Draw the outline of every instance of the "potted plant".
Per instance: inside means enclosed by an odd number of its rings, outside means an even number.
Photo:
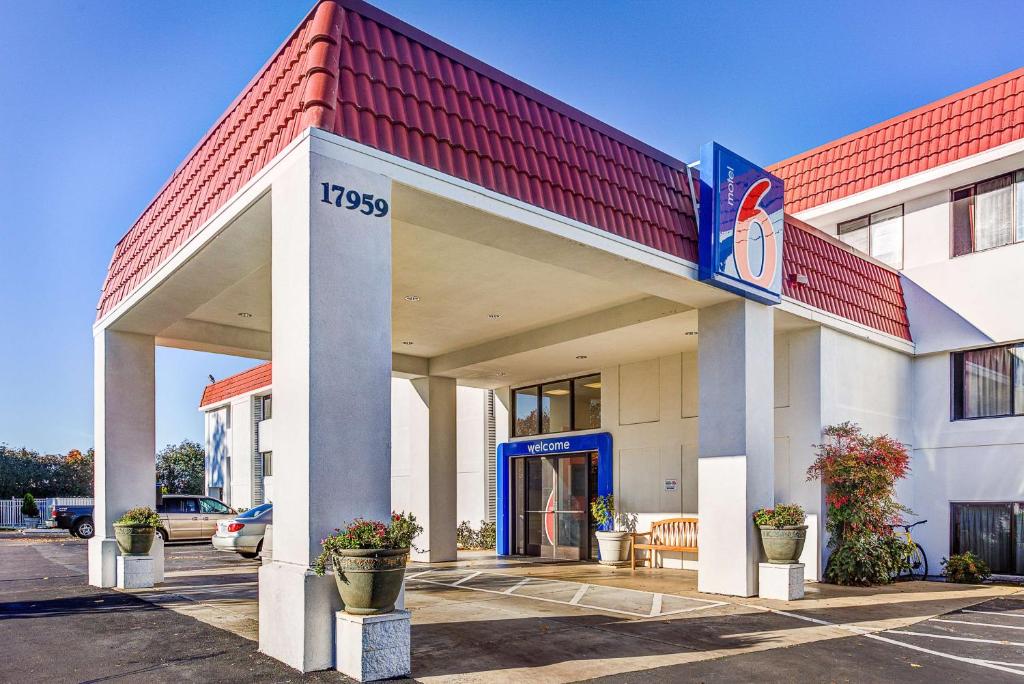
[[[805,513],[802,507],[796,504],[779,504],[773,508],[761,508],[753,514],[754,523],[759,527],[764,550],[769,563],[784,564],[798,563],[805,543],[807,527],[805,523]]]
[[[636,515],[630,515],[616,512],[613,495],[603,495],[595,498],[591,503],[591,513],[599,528],[596,533],[599,549],[599,562],[608,565],[614,565],[628,560],[632,536],[635,531],[636,523]]]
[[[313,564],[314,573],[322,577],[330,567],[334,570],[335,581],[346,612],[357,615],[371,615],[391,612],[398,597],[404,580],[405,569],[413,539],[423,531],[412,514],[392,513],[390,523],[357,519],[343,529],[337,529],[321,541],[322,551]]]
[[[138,507],[127,510],[113,525],[116,540],[123,555],[145,555],[149,553],[154,541],[156,530],[160,522],[159,514],[153,509],[149,507]]]
[[[21,511],[25,527],[30,528],[34,528],[38,527],[40,520],[40,514],[39,509],[34,497],[31,493],[26,493],[22,502]]]

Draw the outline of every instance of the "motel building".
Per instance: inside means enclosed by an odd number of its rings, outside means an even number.
[[[734,596],[757,595],[760,543],[750,513],[774,502],[799,502],[810,514],[804,578],[819,580],[826,557],[823,487],[804,477],[826,425],[855,420],[869,433],[889,433],[911,447],[914,469],[900,496],[926,524],[915,529],[935,573],[942,556],[968,548],[986,557],[998,572],[1024,575],[1024,315],[1024,70],[1019,70],[763,169],[720,145],[704,146],[699,165],[685,164],[358,0],[320,1],[186,158],[114,249],[95,323],[96,536],[89,543],[89,581],[114,587],[119,563],[111,523],[129,507],[154,504],[154,350],[157,345],[252,357],[256,369],[206,388],[211,489],[237,506],[274,501],[273,559],[259,570],[260,650],[303,671],[332,667],[338,597],[332,577],[318,578],[308,568],[324,534],[354,517],[385,518],[393,508],[412,510],[424,525],[422,561],[454,561],[456,523],[494,517],[500,554],[591,560],[596,554],[588,500],[612,492],[620,509],[637,514],[641,531],[660,518],[698,517],[697,553],[658,554],[662,572],[696,572],[699,591]],[[546,495],[567,505],[537,505]]]

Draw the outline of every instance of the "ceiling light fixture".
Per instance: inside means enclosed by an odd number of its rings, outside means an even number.
[[[597,382],[589,383],[585,383],[584,386],[585,387],[593,389],[600,389],[601,387],[601,382],[599,381]]]
[[[254,314],[247,312],[239,312],[237,315],[242,318],[252,318]]]
[[[555,388],[557,389],[545,390],[544,394],[552,396],[561,396],[569,394],[569,390],[560,388]]]
[[[685,334],[687,336],[695,336],[699,334],[697,331],[686,331]]]
[[[577,355],[575,358],[579,360],[583,360],[588,358],[588,356],[586,355]]]
[[[403,298],[410,302],[415,302],[420,301],[420,297],[416,295],[407,295]]]
[[[492,319],[497,319],[501,317],[501,313],[491,313],[487,315],[489,316],[488,317]]]
[[[403,341],[402,344],[405,345],[412,345],[415,344],[411,341]]]

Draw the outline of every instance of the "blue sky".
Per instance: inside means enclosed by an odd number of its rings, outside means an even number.
[[[85,2],[37,3],[0,1],[0,226],[0,442],[51,452],[92,446],[92,326],[97,298],[113,246],[187,153],[309,9],[311,2]],[[1018,3],[991,2],[969,12],[961,2],[758,3],[379,0],[380,7],[471,54],[679,158],[696,159],[700,144],[712,138],[765,165],[1021,66],[1020,29],[1024,11]],[[208,373],[220,378],[254,364],[251,360],[158,349],[158,445],[203,435],[196,404]]]

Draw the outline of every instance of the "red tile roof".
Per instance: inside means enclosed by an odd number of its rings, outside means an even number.
[[[811,306],[908,341],[912,340],[900,277],[897,272],[867,259],[832,237],[788,215],[785,219],[785,229],[783,269],[783,294]],[[799,284],[796,278],[798,274],[807,276],[808,284]]]
[[[903,178],[998,146],[1024,137],[1024,68],[1022,68],[775,164],[768,169],[785,181],[787,211],[795,213]]]
[[[205,387],[200,403],[200,407],[211,405],[255,390],[270,386],[272,381],[272,364],[268,362],[263,364],[210,384]]]
[[[98,307],[99,317],[108,312],[193,235],[239,189],[305,128],[312,125],[693,262],[698,257],[696,220],[684,164],[358,0],[321,0],[192,152],[115,249]]]

